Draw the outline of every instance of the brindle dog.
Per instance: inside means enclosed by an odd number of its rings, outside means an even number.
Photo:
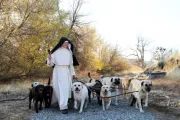
[[[44,94],[45,107],[47,108],[51,107],[52,96],[53,90],[52,86],[48,85],[44,87],[44,91],[43,96]]]

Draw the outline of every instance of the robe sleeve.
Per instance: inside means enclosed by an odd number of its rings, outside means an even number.
[[[74,66],[71,64],[70,66],[71,74],[74,75],[75,75]]]
[[[55,55],[51,54],[51,59],[47,58],[47,65],[50,66],[54,66],[54,56]]]
[[[72,75],[75,75],[75,72],[73,64],[73,58],[72,61],[70,65],[70,70]]]

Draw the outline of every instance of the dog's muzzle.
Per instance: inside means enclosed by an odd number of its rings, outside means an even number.
[[[149,88],[148,86],[146,89],[147,92],[150,92],[151,90],[150,86]]]
[[[75,89],[76,92],[80,91],[80,90],[77,86]]]
[[[105,88],[104,93],[105,96],[108,92]]]

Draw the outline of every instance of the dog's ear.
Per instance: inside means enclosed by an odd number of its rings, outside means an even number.
[[[113,78],[111,78],[111,82],[113,82]]]
[[[91,78],[91,75],[89,71],[88,73],[88,77]]]
[[[31,84],[31,87],[33,87],[33,84]]]
[[[143,80],[141,83],[141,86],[143,86],[144,82]]]
[[[81,82],[81,87],[83,90],[83,84]]]
[[[104,75],[101,75],[100,78],[104,78]]]
[[[91,84],[92,79],[90,79],[89,81]]]

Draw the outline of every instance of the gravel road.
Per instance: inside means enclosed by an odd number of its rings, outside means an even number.
[[[92,102],[88,104],[88,108],[86,109],[84,109],[83,113],[78,113],[78,110],[70,109],[68,114],[62,114],[59,109],[58,107],[48,108],[50,109],[44,109],[39,113],[35,113],[28,119],[31,120],[166,120],[163,116],[162,114],[159,114],[155,111],[150,108],[144,108],[145,113],[141,113],[140,114],[139,109],[135,109],[135,107],[131,107],[128,105],[128,101],[124,100],[120,100],[118,106],[112,104],[108,110],[104,111],[102,111],[102,106],[100,106],[97,104],[97,100],[93,100]]]
[[[139,109],[137,109],[134,107],[130,107],[129,105],[129,101],[125,99],[121,98],[124,96],[120,96],[119,105],[117,106],[113,104],[111,104],[110,109],[109,109],[105,111],[102,110],[102,106],[99,106],[97,103],[97,99],[95,99],[90,103],[88,104],[88,108],[83,110],[85,111],[82,113],[78,113],[78,110],[70,109],[68,114],[65,114],[65,115],[61,113],[58,107],[56,107],[48,109],[43,109],[39,114],[35,113],[28,119],[33,120],[167,120],[170,118],[164,117],[164,115],[149,107],[145,108],[142,109],[144,109],[144,113],[140,113]],[[121,77],[123,76],[119,76],[117,77]],[[115,75],[114,77],[116,77]]]

